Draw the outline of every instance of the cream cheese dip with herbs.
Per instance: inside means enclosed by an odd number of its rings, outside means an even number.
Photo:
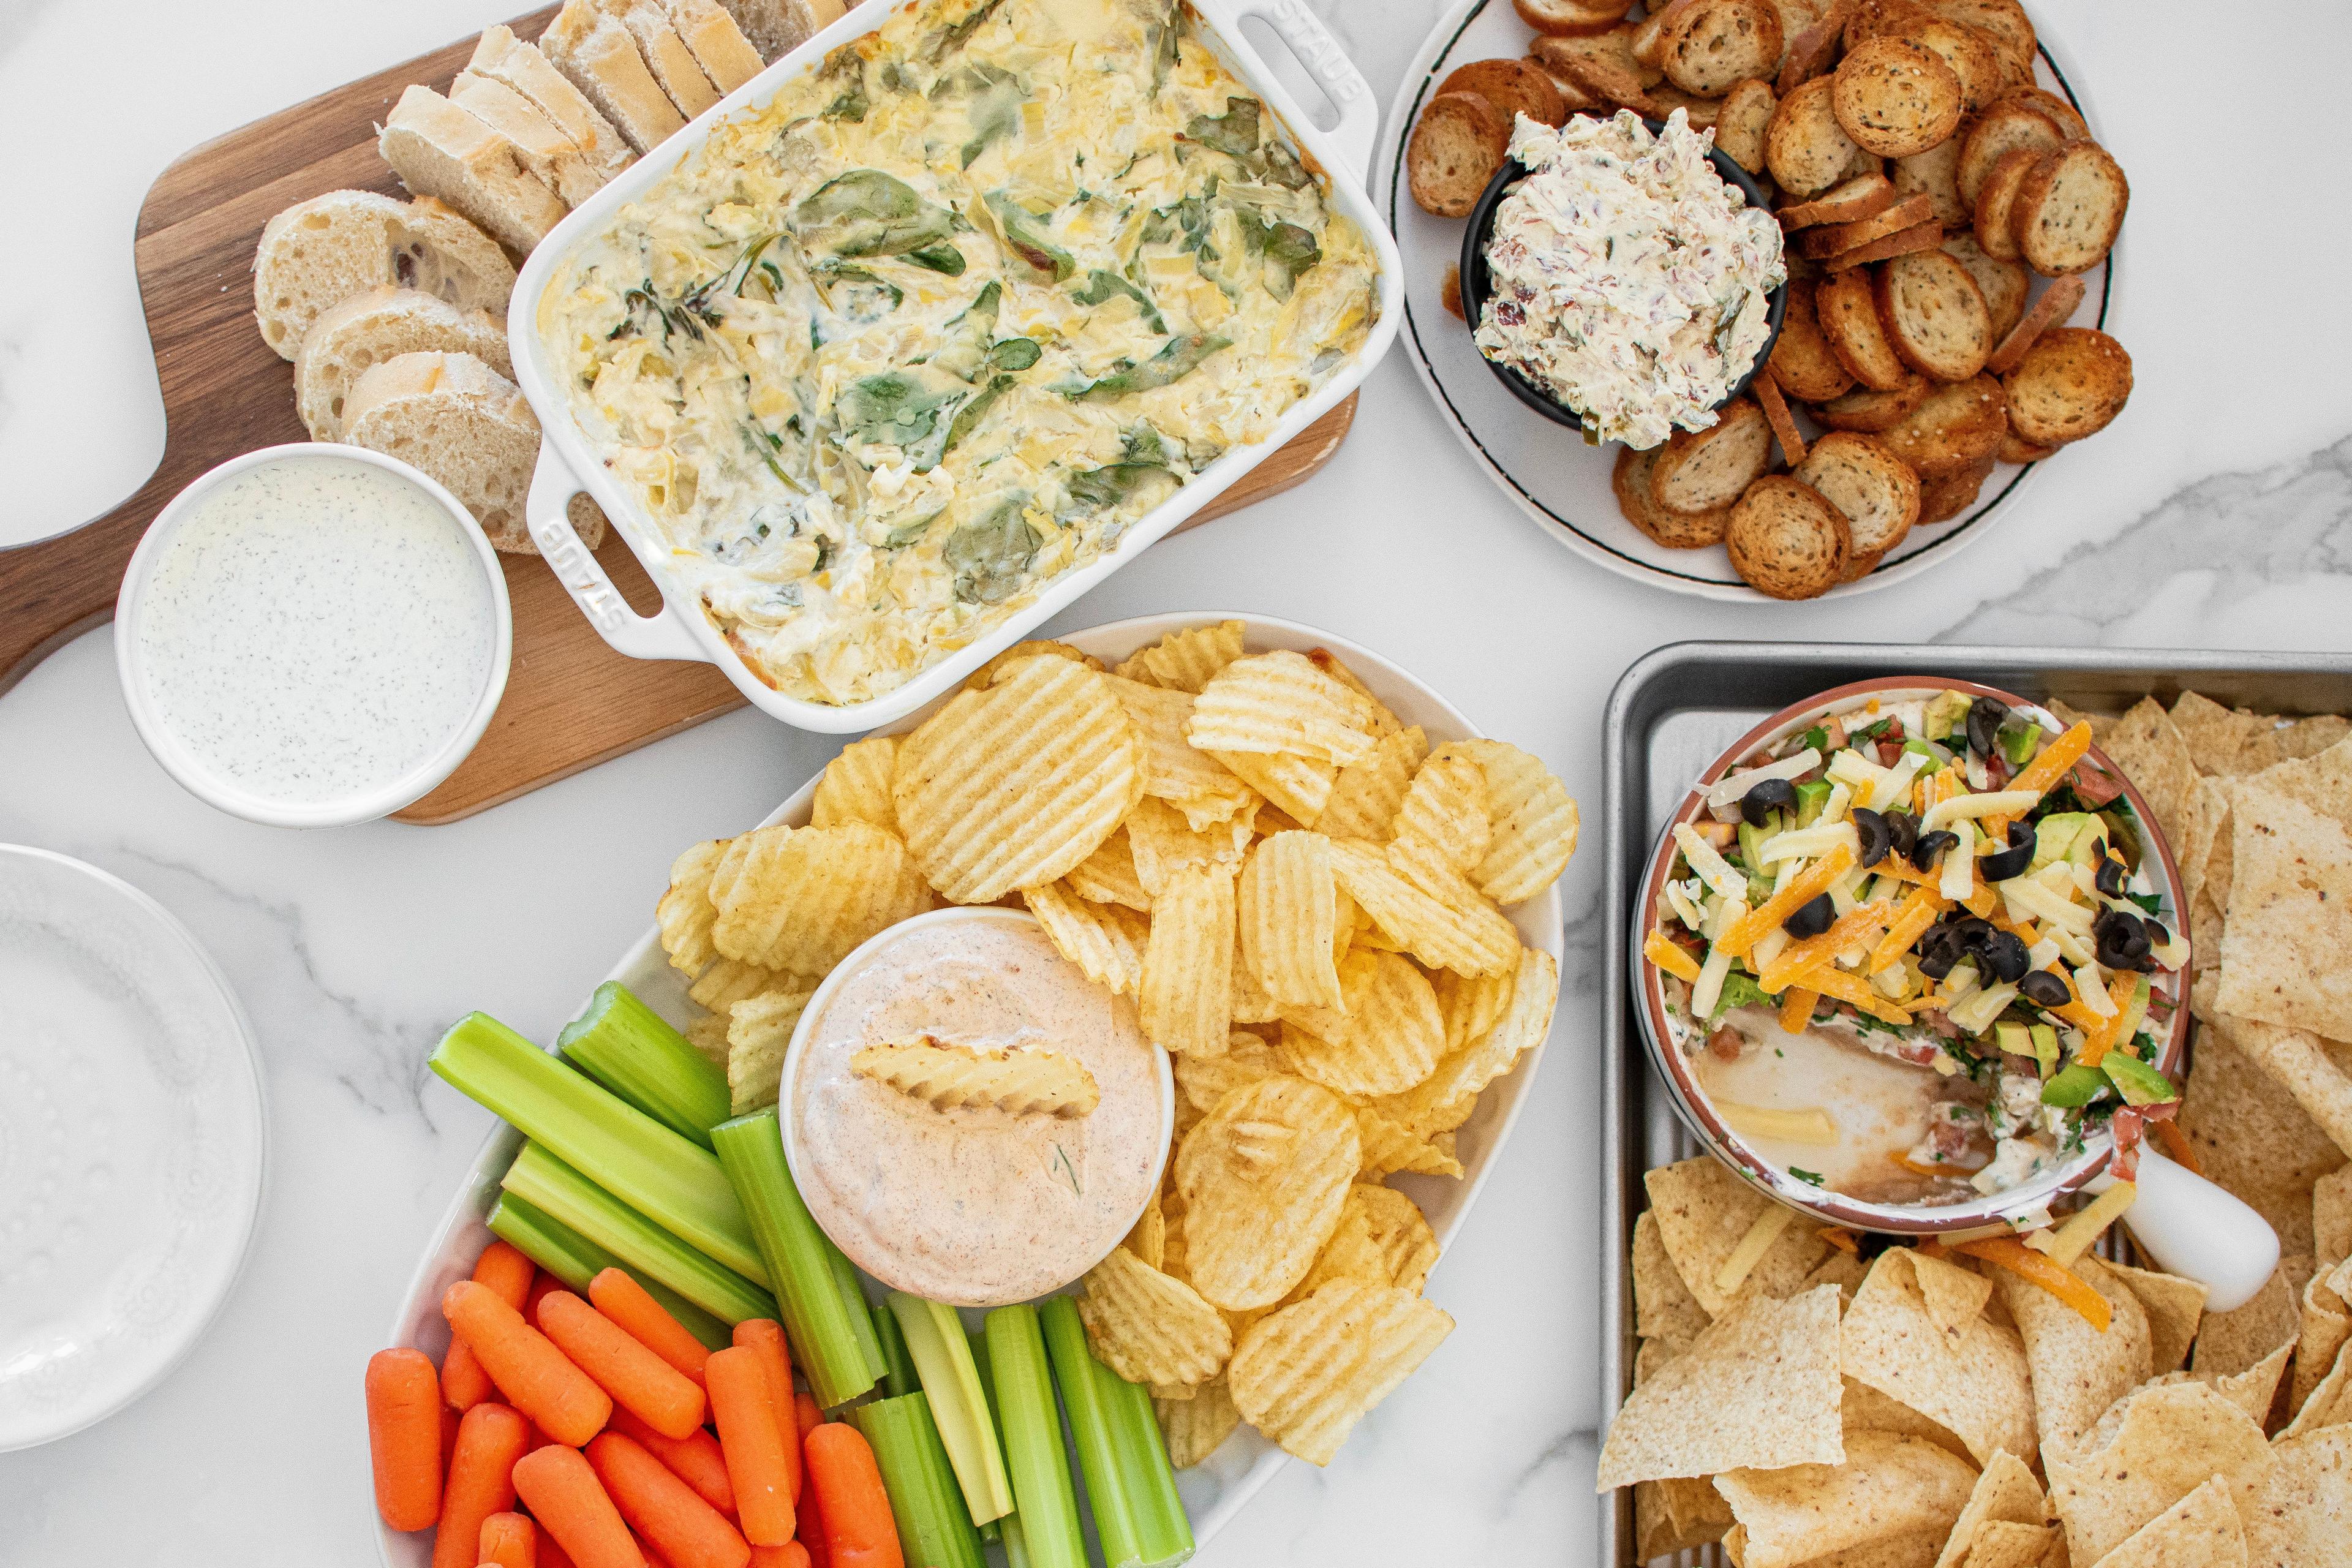
[[[960,1307],[995,1307],[1047,1294],[1082,1275],[1118,1243],[1137,1219],[1160,1178],[1167,1105],[1157,1050],[1143,1035],[1132,1001],[1098,986],[1061,955],[1033,920],[1007,917],[911,922],[874,952],[826,997],[794,1051],[782,1089],[795,1140],[794,1173],[814,1218],[858,1267],[893,1288]],[[1099,1090],[1099,1102],[1086,1115],[1060,1116],[969,1105],[942,1110],[854,1070],[851,1062],[866,1047],[921,1039],[984,1053],[1044,1050],[1077,1059]]]

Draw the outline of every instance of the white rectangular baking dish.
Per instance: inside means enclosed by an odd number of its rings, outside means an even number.
[[[1461,710],[1409,672],[1360,646],[1296,623],[1206,611],[1156,615],[1069,633],[1062,639],[1111,664],[1184,626],[1242,618],[1249,651],[1328,649],[1339,656],[1402,721],[1423,728],[1433,745],[1481,735]],[[501,1121],[488,1138],[417,1268],[384,1342],[423,1349],[437,1362],[446,1354],[450,1334],[438,1305],[448,1284],[467,1277],[490,1237],[483,1220],[498,1195],[499,1180],[520,1148],[520,1134]],[[1465,1172],[1460,1180],[1406,1173],[1391,1179],[1421,1205],[1442,1247],[1449,1249],[1526,1102],[1545,1047],[1540,1042],[1507,1074],[1489,1086],[1457,1135],[1457,1153]],[[1244,1428],[1199,1466],[1178,1473],[1178,1485],[1199,1544],[1203,1547],[1287,1461],[1287,1455],[1255,1432]],[[660,948],[657,931],[648,930],[605,977],[626,984],[659,1014],[681,1025],[697,1011]],[[1557,885],[1507,911],[1523,942],[1551,955],[1568,979],[1562,900]],[[379,1548],[385,1568],[429,1568],[433,1534],[394,1532],[378,1521]],[[810,780],[771,814],[766,822],[807,823],[816,781]],[[1478,1303],[1447,1296],[1443,1258],[1433,1279],[1433,1300],[1454,1311],[1472,1332]],[[889,723],[892,733],[911,729],[926,713],[915,712]]]
[[[1034,602],[978,641],[919,672],[902,687],[862,703],[829,706],[774,691],[749,668],[687,593],[668,580],[660,537],[637,504],[607,472],[572,414],[537,326],[539,300],[569,254],[701,144],[721,119],[764,105],[780,88],[815,68],[834,48],[879,28],[897,7],[893,0],[866,0],[656,148],[572,213],[531,254],[510,297],[509,333],[518,379],[545,433],[526,509],[530,531],[550,566],[590,622],[616,651],[635,658],[698,660],[718,666],[753,705],[796,728],[826,732],[862,731],[893,721],[929,702],[1160,539],[1355,390],[1391,345],[1402,316],[1402,259],[1363,188],[1380,113],[1369,84],[1303,0],[1185,0],[1218,58],[1273,110],[1299,148],[1328,174],[1331,202],[1363,231],[1378,259],[1378,316],[1363,346],[1314,394],[1290,408],[1265,440],[1229,450],[1134,525],[1107,555],[1047,584]],[[579,540],[565,514],[569,501],[582,492],[592,496],[665,595],[661,614],[637,615]],[[1244,16],[1271,26],[1339,110],[1334,130],[1319,131],[1239,30]]]

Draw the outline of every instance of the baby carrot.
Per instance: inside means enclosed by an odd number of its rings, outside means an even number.
[[[535,1270],[533,1262],[504,1240],[493,1239],[478,1259],[471,1279],[489,1288],[519,1310],[524,1304]],[[461,1412],[495,1394],[496,1390],[470,1350],[462,1341],[454,1341],[443,1363],[442,1390],[447,1403]]]
[[[569,1290],[547,1294],[540,1305],[539,1330],[616,1402],[667,1436],[682,1440],[703,1424],[706,1405],[703,1390],[609,1319]]]
[[[763,1367],[780,1435],[786,1438],[784,1458],[790,1499],[797,1506],[803,1489],[799,1420],[787,1341],[781,1325],[771,1320],[746,1320],[735,1325],[732,1337],[733,1347],[755,1351]]]
[[[537,1568],[576,1568],[552,1534],[542,1526],[537,1531]]]
[[[735,1510],[734,1494],[719,1441],[709,1430],[698,1428],[684,1440],[673,1440],[654,1430],[625,1408],[616,1408],[610,1428],[630,1437],[652,1453],[719,1513],[731,1515]]]
[[[804,1485],[803,1491],[795,1500],[796,1539],[808,1552],[813,1568],[831,1568],[830,1549],[820,1500],[814,1485]],[[813,1430],[821,1421],[803,1430],[803,1447],[807,1430]],[[803,1394],[799,1399],[814,1405]],[[804,1458],[803,1471],[805,1477],[806,1467]]]
[[[510,1510],[492,1514],[484,1520],[480,1528],[478,1568],[538,1568],[538,1530],[530,1518]]]
[[[510,1403],[559,1442],[571,1447],[584,1443],[604,1426],[612,1412],[612,1399],[519,1312],[485,1286],[469,1280],[454,1283],[444,1295],[444,1310],[456,1334],[470,1345],[483,1367]]]
[[[797,1540],[780,1546],[754,1546],[750,1568],[810,1568],[812,1559],[808,1549]]]
[[[450,1458],[454,1451],[459,1428],[462,1423],[462,1413],[447,1406],[445,1401],[441,1415],[440,1447],[441,1473],[446,1478]]]
[[[703,1383],[703,1365],[711,1352],[634,1279],[618,1268],[608,1268],[595,1276],[589,1283],[589,1298],[594,1308],[698,1385]]]
[[[706,1381],[722,1450],[737,1501],[738,1518],[745,1538],[755,1544],[782,1545],[794,1538],[795,1523],[788,1449],[799,1446],[797,1430],[789,1443],[781,1430],[768,1370],[757,1350],[739,1345],[715,1353],[706,1367]]]
[[[429,1359],[415,1349],[388,1349],[375,1353],[367,1363],[364,1384],[374,1489],[379,1513],[389,1527],[402,1531],[424,1530],[438,1519],[442,1493],[441,1399],[435,1369]]]
[[[807,1392],[795,1390],[793,1397],[796,1421],[800,1436],[804,1443],[808,1434],[824,1422],[823,1412]]]
[[[904,1568],[903,1553],[878,1467],[866,1438],[846,1423],[827,1422],[812,1432],[804,1443],[809,1489],[820,1501],[831,1568]]]
[[[537,1326],[539,1309],[545,1296],[556,1290],[567,1289],[562,1280],[541,1269],[535,1276],[528,1290],[525,1300],[520,1304],[520,1310],[526,1321]]]
[[[606,1491],[632,1529],[675,1568],[747,1568],[750,1546],[732,1525],[642,1447],[623,1435],[607,1432],[597,1436],[587,1447],[586,1456]]]
[[[576,1449],[551,1446],[526,1456],[513,1467],[514,1488],[558,1552],[542,1553],[542,1568],[553,1556],[567,1558],[579,1568],[646,1568],[646,1560],[587,1460]]]
[[[510,1477],[516,1462],[523,1456],[526,1425],[521,1416],[504,1405],[485,1401],[465,1414],[457,1443],[451,1463],[433,1551],[432,1568],[475,1568],[478,1563],[482,1524],[490,1515],[512,1510],[516,1495]]]

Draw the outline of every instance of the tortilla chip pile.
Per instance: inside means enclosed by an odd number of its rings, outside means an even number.
[[[1559,981],[1552,957],[1525,946],[1503,909],[1550,887],[1575,849],[1576,804],[1538,759],[1496,741],[1428,745],[1328,651],[1246,653],[1238,621],[1180,630],[1112,669],[1061,642],[1024,642],[999,656],[910,733],[850,744],[819,778],[809,826],[772,826],[693,847],[678,858],[656,912],[664,948],[706,1013],[688,1035],[726,1067],[738,1115],[774,1102],[793,1026],[825,973],[867,938],[943,900],[1026,908],[1072,963],[1136,1005],[1145,1034],[1175,1055],[1177,1137],[1164,1187],[1124,1244],[1087,1277],[1079,1306],[1097,1355],[1125,1378],[1152,1385],[1173,1463],[1199,1463],[1245,1419],[1301,1458],[1327,1464],[1355,1423],[1436,1348],[1454,1321],[1420,1296],[1438,1246],[1418,1205],[1384,1182],[1398,1172],[1462,1176],[1454,1142],[1485,1089],[1547,1036]],[[919,1094],[1040,1096],[1072,1114],[1086,1087],[999,1083],[977,1064],[934,1062],[911,1047],[872,1068]]]
[[[2025,1276],[1939,1247],[1893,1247],[1865,1261],[1844,1233],[1822,1229],[1768,1199],[1719,1163],[1705,1156],[1647,1173],[1650,1208],[1636,1222],[1630,1258],[1640,1347],[1633,1389],[1610,1428],[1600,1460],[1600,1489],[1633,1486],[1639,1561],[1717,1542],[1737,1568],[1880,1565],[1884,1568],[2303,1568],[2344,1561],[2352,1535],[2352,1372],[2346,1352],[2352,1267],[2339,1252],[2298,1314],[2284,1275],[2245,1309],[2208,1315],[2196,1282],[2080,1255],[2065,1269],[2105,1307],[2105,1327]],[[2332,1236],[2352,1229],[2352,1187],[2339,1184],[2319,1200]]]

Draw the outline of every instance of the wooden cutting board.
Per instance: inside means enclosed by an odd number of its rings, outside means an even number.
[[[250,264],[263,225],[286,205],[340,187],[405,194],[375,153],[374,130],[409,83],[445,89],[473,50],[470,37],[283,110],[192,150],[165,170],[144,198],[136,229],[135,265],[165,408],[166,447],[154,474],[121,506],[75,531],[30,544],[0,549],[0,693],[53,648],[110,618],[121,575],[146,527],[175,493],[216,463],[260,447],[308,438],[294,408],[291,367],[263,342],[253,321]],[[742,705],[744,700],[713,666],[630,660],[610,650],[537,557],[503,557],[515,624],[511,674],[501,702],[478,746],[445,784],[396,816],[420,825],[455,821]],[[1295,486],[1328,461],[1349,432],[1357,400],[1351,395],[1181,526],[1192,527]],[[615,531],[597,557],[634,608],[653,614],[660,595]],[[509,23],[520,37],[535,39],[555,11],[551,6]]]

